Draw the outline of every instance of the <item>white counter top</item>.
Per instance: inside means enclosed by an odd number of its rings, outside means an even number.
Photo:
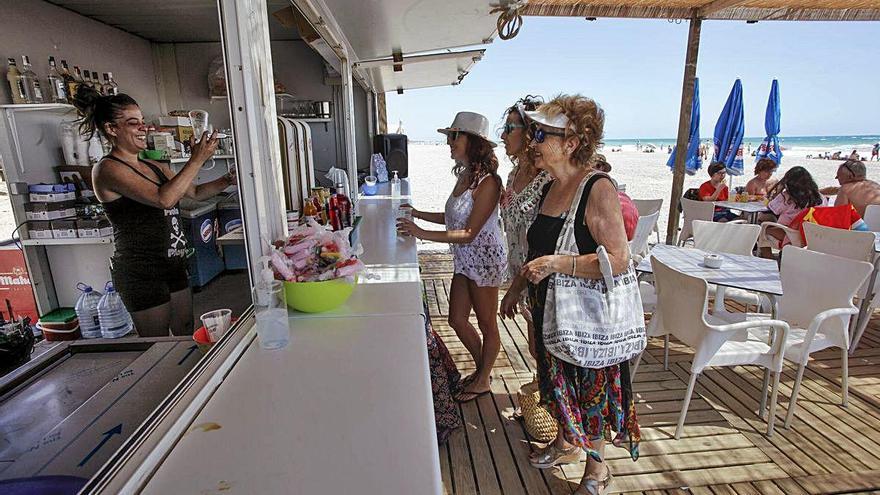
[[[280,350],[264,351],[254,338],[190,424],[142,490],[146,493],[218,493],[237,494],[266,493],[343,494],[440,494],[442,489],[424,325],[415,239],[398,237],[394,224],[401,199],[375,198],[360,203],[362,260],[367,266],[347,304],[321,315],[290,312],[291,344]],[[245,339],[253,339],[253,327]]]

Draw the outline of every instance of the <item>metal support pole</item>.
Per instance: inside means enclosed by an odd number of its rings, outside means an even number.
[[[686,152],[688,144],[693,96],[702,20],[695,15],[690,19],[690,24],[684,72],[679,122],[676,147],[676,156],[668,219],[666,244],[674,244],[677,236],[679,217],[678,204],[683,192],[683,185],[685,173]]]
[[[346,164],[346,168],[349,179],[349,191],[353,201],[357,201],[357,191],[358,187],[357,168],[356,140],[354,122],[354,107],[352,62],[347,58],[341,60],[343,92],[342,96],[343,106],[343,115],[344,143]]]

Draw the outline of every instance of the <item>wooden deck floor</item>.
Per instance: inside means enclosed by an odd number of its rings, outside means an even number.
[[[873,319],[860,348],[850,360],[850,407],[840,407],[840,353],[836,351],[819,353],[806,372],[792,429],[781,428],[796,370],[788,366],[782,376],[776,433],[769,440],[764,434],[767,424],[756,416],[762,372],[749,367],[708,369],[698,380],[681,441],[672,437],[689,376],[690,354],[687,348],[672,343],[668,372],[662,366],[662,341],[651,341],[634,383],[642,432],[641,457],[636,463],[630,460],[625,450],[609,446],[605,455],[615,476],[613,491],[630,493],[771,494],[880,493],[880,321]],[[494,370],[493,393],[459,407],[465,423],[439,451],[444,487],[447,494],[569,494],[576,488],[585,464],[540,471],[530,467],[527,457],[531,447],[519,423],[510,418],[517,406],[516,390],[531,380],[536,366],[528,351],[524,321],[499,320],[502,349]],[[474,369],[471,358],[446,322],[452,267],[449,255],[421,254],[420,261],[433,324],[449,348],[463,374]]]

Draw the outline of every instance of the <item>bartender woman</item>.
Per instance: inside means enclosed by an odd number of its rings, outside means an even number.
[[[113,227],[115,251],[110,263],[113,284],[131,315],[138,334],[144,337],[193,334],[192,297],[187,270],[187,243],[181,228],[178,204],[182,197],[203,200],[212,197],[235,183],[235,175],[231,173],[214,181],[196,186],[193,182],[205,162],[212,157],[218,144],[216,132],[209,137],[206,132],[197,143],[192,142],[192,155],[179,173],[175,173],[165,164],[139,159],[137,154],[146,148],[146,125],[137,101],[124,94],[103,96],[92,88],[80,86],[76,96],[75,106],[79,112],[81,133],[90,137],[97,130],[112,144],[112,150],[92,170],[94,191]]]

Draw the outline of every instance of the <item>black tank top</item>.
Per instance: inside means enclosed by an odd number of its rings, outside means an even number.
[[[155,260],[156,261],[165,259],[174,261],[185,260],[187,251],[187,241],[180,222],[178,204],[170,209],[162,209],[139,202],[125,196],[103,204],[107,216],[113,228],[115,248],[115,257],[119,258]],[[104,159],[112,160],[126,166],[142,178],[159,187],[170,181],[160,168],[146,161],[138,160],[150,168],[156,175],[159,182],[145,175],[129,164],[109,154]]]

